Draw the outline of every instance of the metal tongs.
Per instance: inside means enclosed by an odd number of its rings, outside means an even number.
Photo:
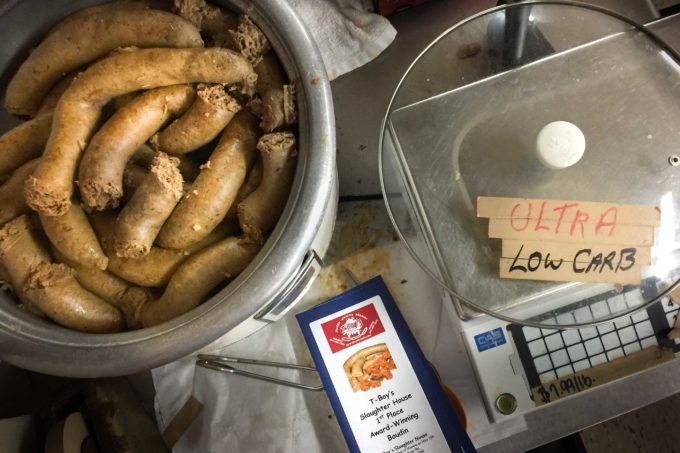
[[[317,372],[316,368],[300,365],[240,358],[213,355],[199,354],[196,363],[197,366],[214,370],[243,376],[281,385],[305,390],[316,391],[320,391],[324,389],[323,385],[314,386],[272,377],[265,375],[246,371],[235,368],[228,364],[236,364],[238,363],[299,370],[306,371]]]
[[[324,390],[323,385],[314,386],[276,378],[269,376],[237,369],[229,365],[238,363],[301,370],[317,373],[316,368],[295,364],[291,364],[250,359],[213,355],[199,354],[196,363],[197,366],[214,370],[248,377],[268,382],[300,389],[315,391],[319,391]],[[358,280],[354,274],[348,269],[344,267],[344,272],[352,287],[358,285]]]

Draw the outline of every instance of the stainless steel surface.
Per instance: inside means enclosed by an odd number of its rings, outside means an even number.
[[[336,128],[338,157],[338,170],[341,196],[380,194],[380,187],[378,177],[377,151],[380,128],[389,101],[399,80],[411,62],[431,40],[462,19],[485,9],[495,6],[496,0],[433,0],[391,17],[390,21],[397,31],[397,38],[383,53],[370,63],[332,81],[333,100],[336,111]]]
[[[430,270],[455,297],[479,310],[511,319],[545,325],[545,321],[530,319],[531,311],[508,311],[525,303],[554,308],[582,300],[582,287],[596,289],[599,297],[615,296],[616,288],[600,291],[601,285],[508,280],[498,278],[499,241],[487,238],[487,222],[476,218],[475,207],[478,196],[496,196],[601,201],[662,206],[662,232],[657,237],[653,266],[645,268],[643,279],[653,279],[638,307],[625,309],[628,313],[664,296],[676,283],[680,261],[676,214],[679,210],[677,171],[667,165],[667,156],[673,153],[680,138],[680,87],[677,83],[680,66],[679,56],[660,52],[666,43],[657,43],[654,36],[632,31],[629,24],[613,16],[572,4],[533,3],[513,6],[480,15],[458,25],[434,42],[412,65],[397,89],[386,122],[386,137],[381,158],[386,159],[385,153],[395,153],[399,170],[384,172],[385,177],[401,177],[423,235],[411,236],[414,221],[408,219],[403,229],[394,215],[395,225],[409,243],[424,238],[431,250],[416,258],[425,263],[432,255],[437,267]],[[576,166],[556,171],[545,168],[534,156],[534,139],[546,122],[567,120],[582,127],[588,143],[586,154]],[[514,9],[530,11],[530,31],[524,45],[526,57],[511,70],[500,59],[508,42],[494,40],[494,28]],[[395,183],[384,182],[388,210],[399,195],[394,193]],[[459,48],[476,42],[478,54],[461,59]],[[579,34],[572,37],[572,28],[561,23],[580,23]],[[619,316],[624,312],[608,314],[596,323]],[[639,184],[631,191],[631,179]]]
[[[430,42],[444,31],[465,18],[496,5],[496,0],[433,0],[389,18],[398,33],[392,45],[372,62],[332,81],[331,85],[336,114],[338,161],[341,196],[379,194],[380,186],[377,178],[378,166],[376,157],[381,124],[390,99],[399,80],[412,61]],[[607,7],[641,23],[646,23],[658,17],[649,0],[590,0],[589,3]],[[580,33],[579,27],[575,26],[573,30],[574,34]]]
[[[23,312],[4,293],[0,299],[0,353],[2,359],[19,366],[50,374],[83,377],[123,375],[158,366],[200,349],[252,316],[263,306],[279,297],[281,289],[294,279],[328,211],[334,209],[335,151],[334,117],[330,89],[321,58],[311,36],[288,3],[275,0],[243,1],[220,2],[249,14],[268,36],[291,78],[297,82],[299,116],[300,120],[298,166],[290,197],[280,220],[261,252],[242,274],[208,301],[186,314],[156,327],[118,334],[94,335],[79,333],[59,327]],[[0,72],[5,82],[18,63],[17,56],[26,52],[60,17],[97,1],[51,2],[48,7],[43,1],[6,1],[0,4],[2,39],[0,46]],[[0,118],[3,130],[10,126],[5,115]]]
[[[272,383],[305,390],[316,391],[320,391],[324,389],[323,385],[310,385],[292,381],[275,378],[262,374],[236,369],[228,364],[243,364],[258,365],[267,367],[286,368],[301,371],[310,371],[316,373],[316,368],[300,365],[275,362],[213,355],[199,354],[196,363],[197,366],[231,374],[239,375]]]

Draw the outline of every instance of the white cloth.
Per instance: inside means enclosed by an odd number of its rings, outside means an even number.
[[[306,391],[193,366],[197,357],[192,355],[153,370],[152,375],[156,393],[156,414],[159,428],[163,430],[192,394],[204,407],[173,448],[174,453],[204,452],[208,453],[235,452],[286,453],[296,452],[341,453],[348,450],[325,392]],[[252,335],[248,339],[209,353],[236,357],[254,358],[285,363],[299,363],[313,365],[295,318],[291,315],[278,322],[270,325]],[[315,384],[320,382],[317,374],[258,366],[236,365],[237,368],[287,380]]]
[[[329,79],[332,80],[372,60],[385,50],[394,39],[396,35],[396,31],[386,18],[371,12],[372,0],[288,0],[299,15],[317,44],[326,68]]]

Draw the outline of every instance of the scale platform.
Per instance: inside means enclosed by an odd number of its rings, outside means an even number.
[[[646,28],[595,7],[559,2],[531,2],[492,9],[458,24],[434,41],[413,63],[398,86],[386,115],[381,143],[381,182],[389,215],[404,244],[421,267],[445,289],[451,317],[460,325],[491,420],[497,422],[543,408],[576,394],[673,359],[679,347],[665,337],[674,324],[679,309],[667,298],[680,279],[680,167],[674,164],[680,137],[680,57]],[[500,240],[489,238],[487,221],[476,217],[478,196],[606,202],[660,207],[661,219],[652,248],[652,259],[635,284],[560,282],[503,279],[499,277]],[[587,144],[583,157],[575,165],[558,170],[547,167],[536,156],[536,136],[546,124],[560,120],[579,125]]]

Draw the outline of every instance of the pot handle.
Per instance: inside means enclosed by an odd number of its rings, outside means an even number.
[[[321,259],[314,250],[310,250],[305,257],[297,273],[290,282],[284,289],[281,296],[268,304],[255,315],[254,319],[265,322],[275,322],[281,318],[300,301],[320,272],[322,265]]]

